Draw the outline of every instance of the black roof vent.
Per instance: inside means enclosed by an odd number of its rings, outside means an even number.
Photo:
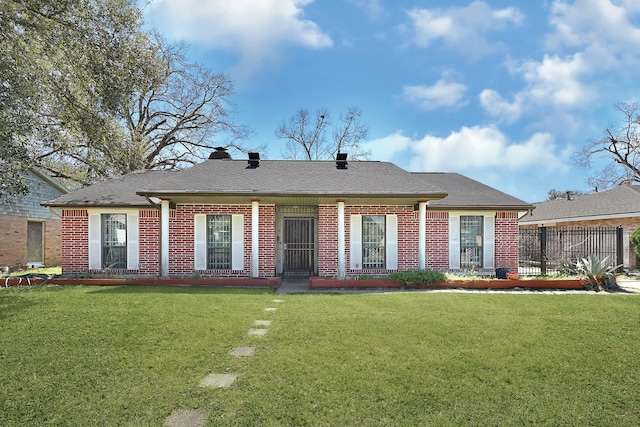
[[[230,154],[227,152],[227,148],[225,147],[214,147],[215,151],[210,154],[209,159],[232,159]]]
[[[348,153],[344,153],[338,152],[336,158],[336,165],[337,169],[348,169],[347,154]]]
[[[258,152],[249,152],[248,154],[249,158],[248,163],[248,167],[253,169],[258,167],[260,162],[260,156]]]

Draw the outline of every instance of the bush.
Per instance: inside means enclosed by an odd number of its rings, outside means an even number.
[[[393,273],[387,276],[387,279],[394,282],[399,283],[405,286],[430,285],[432,284],[446,281],[446,277],[445,274],[439,271],[431,270],[414,270],[412,271],[401,271]]]
[[[613,272],[622,265],[616,265],[606,257],[601,260],[595,255],[591,255],[585,258],[581,258],[576,265],[576,269],[582,280],[586,290],[605,291],[616,291],[621,290],[615,281]]]
[[[630,236],[630,241],[631,243],[634,247],[634,251],[636,255],[640,257],[640,228],[637,228]]]

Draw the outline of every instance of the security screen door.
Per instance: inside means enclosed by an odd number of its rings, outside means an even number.
[[[284,274],[312,274],[314,270],[315,246],[314,217],[283,217],[283,224],[284,262]]]

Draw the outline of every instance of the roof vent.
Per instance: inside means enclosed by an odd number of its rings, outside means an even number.
[[[248,163],[248,167],[254,169],[258,167],[260,163],[260,156],[258,152],[249,152],[248,155],[249,156]]]
[[[232,159],[230,154],[227,152],[227,148],[225,147],[214,147],[215,151],[210,154],[209,159]]]
[[[348,153],[344,153],[338,152],[336,158],[336,165],[337,169],[348,169],[347,154]]]

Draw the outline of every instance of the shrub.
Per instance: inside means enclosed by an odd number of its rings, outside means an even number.
[[[445,274],[439,271],[431,270],[413,270],[411,271],[401,271],[393,273],[387,276],[387,279],[394,282],[399,283],[405,286],[430,285],[432,284],[446,281],[446,277]]]
[[[585,289],[599,291],[617,291],[621,288],[615,283],[613,272],[622,265],[614,265],[607,256],[601,260],[595,255],[591,255],[587,257],[579,259],[576,265],[576,271],[581,276]]]
[[[631,243],[634,247],[634,251],[640,258],[640,228],[637,228],[630,236],[630,241]]]

